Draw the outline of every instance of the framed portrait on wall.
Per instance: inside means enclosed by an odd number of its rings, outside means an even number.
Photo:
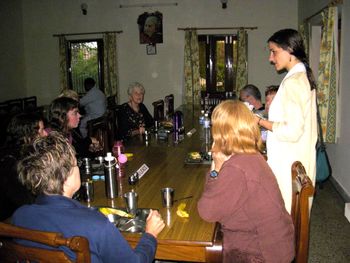
[[[145,12],[139,16],[137,21],[139,29],[140,43],[141,44],[152,44],[163,43],[163,33],[162,20],[163,16],[161,12],[155,11],[157,12],[151,13]]]

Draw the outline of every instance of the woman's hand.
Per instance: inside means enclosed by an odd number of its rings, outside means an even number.
[[[149,214],[146,220],[146,225],[145,232],[150,234],[157,238],[158,234],[162,231],[165,226],[165,224],[161,216],[157,210],[153,210],[151,209]]]
[[[142,124],[139,128],[139,134],[144,134],[145,132],[145,128]]]
[[[211,166],[212,170],[219,172],[224,162],[228,160],[231,156],[231,155],[228,156],[224,154],[221,152],[212,152],[213,161]]]

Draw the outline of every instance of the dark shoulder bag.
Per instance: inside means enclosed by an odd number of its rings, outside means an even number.
[[[317,112],[318,132],[318,139],[316,147],[316,181],[317,183],[321,183],[327,179],[331,174],[331,168],[326,150],[326,146],[324,142],[323,137],[321,122],[320,114],[318,104],[317,102]]]

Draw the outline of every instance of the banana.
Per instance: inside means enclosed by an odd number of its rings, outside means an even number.
[[[177,212],[176,212],[178,216],[185,218],[188,218],[189,216],[188,212],[187,212],[184,210],[186,206],[186,204],[184,203],[180,203],[177,208]]]
[[[115,214],[122,217],[133,218],[134,216],[128,213],[127,213],[124,211],[117,209],[110,208],[104,207],[100,208],[99,207],[99,211],[105,215],[106,216],[108,216],[110,214]]]
[[[178,212],[176,212],[178,216],[182,217],[183,218],[188,218],[189,216],[189,215],[186,211],[178,210],[176,211]]]

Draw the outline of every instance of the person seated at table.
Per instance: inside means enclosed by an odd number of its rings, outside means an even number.
[[[38,139],[33,143],[32,151],[18,163],[18,168],[20,181],[33,192],[38,195],[35,204],[23,206],[16,210],[11,220],[12,224],[30,229],[62,233],[64,237],[81,236],[88,238],[91,255],[91,262],[153,262],[157,245],[157,235],[161,232],[165,225],[158,211],[152,209],[147,219],[145,231],[135,249],[132,249],[116,227],[103,215],[99,212],[89,208],[72,199],[73,194],[80,189],[81,180],[74,149],[62,134],[53,132],[46,137]],[[24,240],[17,241],[22,244],[38,247],[44,247],[44,245]],[[75,254],[65,247],[60,247],[71,259],[75,260]]]
[[[223,262],[291,262],[294,257],[294,229],[292,219],[287,211],[275,176],[263,157],[259,152],[262,145],[258,126],[251,111],[240,101],[229,100],[219,104],[212,113],[212,132],[213,140],[212,151],[213,161],[211,167],[212,171],[207,176],[204,190],[198,204],[198,210],[201,217],[205,220],[211,222],[221,222],[223,235]]]
[[[65,89],[57,96],[60,97],[68,97],[73,99],[77,101],[81,100],[80,99],[79,96],[77,92],[71,89]]]
[[[84,86],[86,93],[80,100],[80,106],[84,108],[85,113],[80,122],[79,129],[81,134],[84,138],[87,137],[87,121],[98,118],[104,115],[107,109],[107,105],[106,98],[105,94],[96,86],[96,82],[93,78],[89,77],[84,80]]]
[[[270,85],[272,86],[268,86],[265,91],[265,111],[267,117],[269,109],[269,108],[275,96],[276,95],[279,88],[279,86],[277,85]]]
[[[94,155],[93,152],[100,149],[97,139],[90,137],[83,138],[76,129],[78,127],[81,115],[80,115],[78,107],[79,106],[79,102],[71,98],[65,97],[61,97],[54,99],[50,106],[49,117],[49,127],[47,130],[49,134],[53,130],[61,132],[69,141],[74,147],[78,156],[83,157],[89,157]]]
[[[143,102],[145,91],[144,87],[138,82],[134,82],[129,85],[127,92],[129,96],[129,101],[121,105],[121,108],[118,112],[118,121],[119,127],[118,131],[120,139],[126,139],[126,138],[145,133],[145,129],[154,126],[154,120],[149,112]]]
[[[20,183],[18,179],[18,175],[16,167],[17,161],[21,155],[25,154],[25,150],[33,141],[37,137],[41,137],[48,136],[44,128],[44,122],[43,117],[35,113],[21,113],[14,116],[10,121],[7,128],[7,136],[5,146],[1,151],[0,162],[0,222],[10,217],[17,208],[24,204],[28,204],[34,201],[35,196]]]
[[[246,102],[253,106],[253,110],[254,112],[262,115],[265,109],[265,107],[261,100],[261,93],[258,88],[254,85],[250,84],[248,84],[241,89],[240,93],[240,97],[239,97],[241,101]]]

